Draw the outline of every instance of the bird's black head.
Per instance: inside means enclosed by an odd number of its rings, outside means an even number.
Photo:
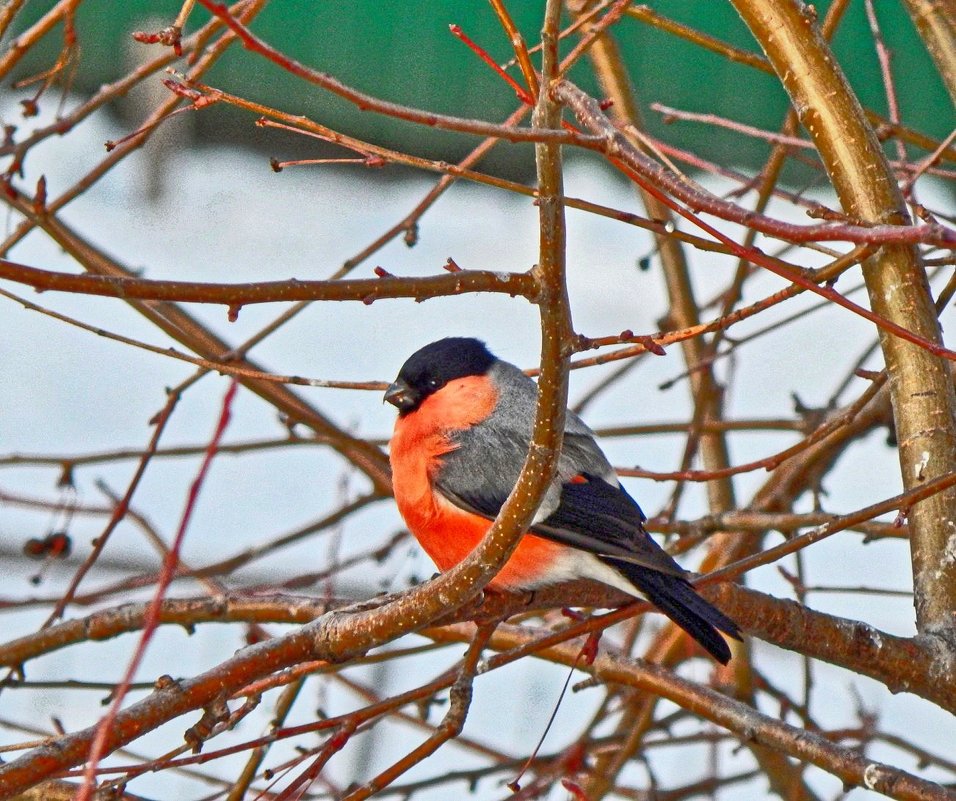
[[[397,407],[401,416],[415,411],[428,396],[436,392],[451,381],[469,376],[484,375],[496,360],[481,341],[473,338],[450,337],[426,345],[410,356],[401,369],[395,382],[390,385],[383,398]]]

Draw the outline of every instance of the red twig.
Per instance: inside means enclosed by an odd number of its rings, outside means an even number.
[[[533,105],[534,101],[530,94],[519,84],[496,62],[491,58],[490,54],[467,35],[458,24],[450,24],[449,28],[450,32],[470,49],[502,79],[514,90],[519,100],[526,105]]]
[[[584,127],[598,134],[601,142],[594,146],[590,141],[578,143],[604,154],[614,166],[627,165],[626,174],[634,180],[634,175],[640,175],[640,186],[652,184],[671,194],[689,207],[744,226],[769,236],[795,243],[838,241],[875,244],[933,244],[951,248],[956,242],[956,230],[940,225],[837,224],[801,225],[784,222],[717,197],[669,170],[640,151],[605,115],[599,102],[568,81],[560,79],[551,90],[554,96],[572,109]]]
[[[103,754],[108,733],[145,653],[146,648],[160,622],[160,604],[175,573],[183,540],[201,489],[231,416],[231,408],[238,386],[237,381],[232,381],[224,397],[220,416],[200,468],[190,488],[178,530],[163,565],[153,600],[148,609],[137,648],[121,681],[114,692],[110,706],[101,720],[90,748],[85,770],[83,783],[76,797],[76,801],[91,801],[93,794],[98,763]]]
[[[632,179],[678,214],[711,235],[731,250],[734,255],[758,265],[781,277],[842,307],[872,322],[878,327],[924,349],[932,354],[956,361],[956,353],[941,345],[923,337],[888,319],[850,300],[829,286],[818,285],[801,273],[785,267],[776,260],[768,258],[757,249],[745,247],[702,220],[699,216],[678,204],[641,176],[629,169],[625,168]]]
[[[888,115],[891,123],[895,125],[899,124],[901,120],[899,103],[891,68],[891,54],[884,40],[874,5],[872,0],[864,0],[864,6],[880,67],[887,103]],[[897,156],[901,163],[905,163],[907,159],[906,149],[902,141],[898,138],[894,138]]]
[[[508,127],[473,119],[465,119],[441,114],[386,101],[359,91],[343,83],[329,74],[311,68],[289,57],[257,37],[242,23],[235,18],[224,4],[206,0],[199,0],[204,7],[221,20],[233,31],[247,49],[257,53],[291,74],[325,89],[354,104],[363,111],[373,111],[391,117],[429,126],[486,136],[495,136],[511,141],[550,142],[565,144],[587,144],[596,141],[592,136],[574,134],[560,129]]]
[[[89,570],[102,553],[114,530],[127,514],[133,496],[151,459],[157,450],[160,439],[167,423],[179,399],[179,393],[171,393],[163,410],[154,418],[155,430],[146,449],[141,456],[136,470],[121,501],[116,505],[103,532],[95,539],[95,543],[89,555],[77,570],[68,588],[57,602],[52,613],[43,625],[44,629],[61,617],[66,607],[74,598],[78,587]]]

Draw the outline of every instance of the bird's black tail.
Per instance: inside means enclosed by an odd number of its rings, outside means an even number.
[[[647,599],[698,642],[721,664],[727,664],[731,657],[729,646],[718,631],[740,640],[740,627],[698,594],[683,577],[666,574],[631,563],[605,557],[604,561],[619,571],[645,595]]]

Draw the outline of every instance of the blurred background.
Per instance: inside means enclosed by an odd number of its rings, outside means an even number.
[[[514,56],[489,3],[436,0],[384,3],[369,0],[347,3],[317,3],[300,0],[269,3],[256,18],[255,32],[287,55],[378,98],[466,118],[481,108],[483,120],[504,120],[514,108],[514,96],[494,74],[449,33],[449,25],[456,24],[501,64]],[[759,57],[759,48],[730,3],[701,3],[696,0],[657,0],[632,8],[636,19],[666,21],[667,28],[632,23],[618,39],[623,59],[638,78],[637,97],[650,133],[713,162],[757,169],[770,153],[768,144],[705,124],[666,125],[664,115],[650,110],[651,103],[712,114],[762,128],[776,129],[787,108],[787,98],[775,76],[673,35],[677,25],[704,32],[714,40]],[[210,70],[207,82],[252,100],[281,106],[363,139],[430,158],[458,161],[475,145],[466,135],[418,126],[362,111],[301,81],[244,48],[233,47]],[[132,0],[119,4],[106,0],[84,0],[77,8],[75,26],[82,48],[82,66],[72,78],[72,89],[85,94],[117,80],[144,52],[130,39],[131,30],[159,31],[180,11],[180,0]],[[883,38],[891,52],[902,116],[912,128],[939,140],[951,131],[952,103],[904,7],[894,1],[878,3]],[[864,107],[886,116],[886,98],[862,1],[849,4],[831,46]],[[193,118],[175,120],[169,128],[189,127],[202,145],[226,144],[274,150],[277,135],[251,127],[247,116],[221,104]],[[483,163],[484,170],[532,179],[530,147],[510,145],[495,149]],[[42,72],[56,57],[60,42],[53,35],[25,55],[12,75],[15,80]],[[510,10],[516,24],[528,43],[537,41],[543,4],[523,1]],[[29,2],[17,17],[15,31],[29,27],[57,4],[52,0]],[[592,94],[598,94],[597,81],[584,60],[570,72],[570,78]],[[789,161],[787,182],[802,184],[810,175],[797,159]],[[152,89],[146,85],[130,95],[130,119],[140,119],[135,100]],[[813,5],[821,20],[832,3],[824,1]],[[314,145],[292,138],[296,145],[314,153]],[[206,11],[196,8],[193,20],[207,20]],[[122,115],[125,100],[112,109]]]

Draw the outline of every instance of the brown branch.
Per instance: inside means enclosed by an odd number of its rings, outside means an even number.
[[[154,122],[162,118],[180,102],[178,97],[171,97],[147,121],[144,133],[135,136],[113,151],[91,171],[55,200],[46,204],[42,214],[38,214],[34,201],[10,187],[0,197],[27,218],[0,247],[0,253],[11,247],[37,225],[89,272],[116,277],[132,277],[132,272],[86,241],[68,226],[54,216],[56,212],[147,141]],[[379,449],[357,439],[342,431],[323,415],[284,386],[243,378],[243,384],[275,407],[293,422],[301,422],[328,439],[330,445],[368,476],[377,491],[383,495],[390,493],[390,479],[387,460]],[[233,353],[233,348],[172,303],[144,303],[131,299],[130,304],[163,331],[201,355],[216,360]],[[226,32],[186,75],[194,81],[202,76],[235,38],[231,32]],[[264,0],[244,3],[241,19],[248,22],[259,12]],[[260,369],[253,362],[242,360],[252,370]]]
[[[935,315],[931,320],[936,329],[935,335],[919,324],[922,318],[916,319],[918,330],[912,330],[881,313],[886,304],[873,303],[878,310],[874,311],[853,302],[829,286],[819,286],[801,272],[783,267],[778,261],[768,258],[759,250],[745,248],[713,226],[703,221],[699,214],[701,208],[722,217],[718,209],[738,217],[737,208],[748,220],[765,217],[715,197],[696,185],[685,186],[690,183],[680,177],[674,177],[665,169],[645,156],[606,119],[599,103],[568,82],[562,81],[555,89],[556,95],[572,106],[583,123],[607,130],[607,142],[603,149],[612,164],[621,168],[633,180],[681,215],[729,247],[735,254],[750,261],[831,301],[876,324],[883,336],[891,334],[921,348],[934,356],[956,360],[956,353],[941,345]],[[689,209],[679,205],[660,188],[657,181],[673,194],[691,205]],[[884,233],[911,231],[913,227],[897,226],[882,226]],[[939,227],[938,232],[956,241],[956,231]],[[894,235],[887,241],[896,243],[909,241],[906,237],[901,240]],[[694,194],[699,199],[694,203],[687,199]],[[762,230],[758,224],[754,230]]]
[[[905,4],[931,52],[935,49],[941,57],[933,56],[942,75],[956,75],[956,18],[946,3],[937,3],[932,0],[905,0]],[[704,32],[667,18],[645,5],[638,5],[628,8],[629,15],[733,62],[739,63],[768,74],[773,74],[774,70],[768,59],[762,55],[738,48]],[[891,135],[927,150],[934,150],[938,144],[932,138],[905,126],[896,125],[870,109],[865,109],[864,113],[872,125],[879,128],[885,135]],[[944,154],[948,160],[956,160],[956,149],[949,147]],[[956,99],[955,82],[944,78],[952,96]],[[842,13],[832,17],[832,6],[827,12],[827,18],[840,19]]]
[[[933,639],[896,637],[863,623],[817,612],[795,603],[724,582],[716,585],[701,585],[701,591],[739,621],[749,634],[776,645],[871,677],[896,691],[903,690],[914,693],[949,711],[956,711],[956,684],[937,681],[952,661]],[[628,597],[603,585],[580,581],[538,590],[530,606],[526,596],[492,593],[481,602],[445,616],[448,625],[475,619],[497,619],[521,613],[575,605],[609,608],[624,602],[626,606],[555,633],[555,641],[584,636],[651,608],[647,604],[631,602]],[[317,618],[341,607],[340,603],[283,594],[251,598],[227,596],[217,598],[167,599],[160,606],[160,621],[165,624],[191,627],[205,623],[320,623]],[[108,639],[141,629],[147,604],[127,604],[59,624],[0,646],[0,665],[15,666],[71,645]],[[330,662],[344,659],[343,643],[333,643]],[[364,604],[373,608],[390,602],[388,598]],[[347,616],[358,605],[337,613]],[[263,676],[273,669],[263,665]],[[275,669],[296,663],[276,664]]]
[[[376,794],[414,766],[434,753],[448,741],[461,734],[472,699],[472,689],[482,651],[492,635],[496,624],[486,624],[479,627],[470,643],[455,680],[450,689],[449,706],[442,721],[428,738],[405,756],[344,797],[343,801],[362,801]]]
[[[599,103],[568,81],[560,81],[553,89],[556,98],[572,109],[582,125],[600,135],[600,143],[591,147],[606,155],[609,159],[622,161],[648,181],[681,201],[696,212],[704,212],[758,231],[768,236],[794,243],[829,241],[845,241],[859,244],[920,243],[950,247],[956,244],[956,230],[940,225],[918,225],[873,223],[869,225],[861,224],[831,223],[803,226],[784,222],[725,200],[673,173],[640,151],[608,120]]]
[[[448,171],[405,217],[378,237],[356,254],[345,261],[340,269],[331,278],[341,278],[401,234],[405,235],[406,243],[414,242],[417,237],[418,222],[425,213],[456,181],[454,172]],[[455,166],[456,171],[468,171],[482,160],[500,140],[494,137],[488,137]],[[517,125],[529,111],[527,107],[522,106],[506,119],[504,125],[511,126]]]
[[[104,715],[97,723],[97,731],[92,740],[84,772],[83,784],[77,794],[77,801],[90,801],[94,793],[96,767],[105,753],[104,748],[108,732],[123,701],[131,686],[134,677],[144,657],[149,643],[159,624],[158,617],[162,601],[176,571],[184,538],[200,492],[216,454],[216,448],[223,435],[232,415],[232,404],[239,385],[233,380],[225,393],[219,417],[205,455],[187,494],[179,528],[164,559],[153,598],[146,611],[140,638]],[[125,509],[130,500],[127,495],[116,508]]]
[[[24,0],[8,0],[0,10],[0,39],[5,35],[9,26],[26,1]]]
[[[542,358],[540,388],[531,448],[516,485],[484,540],[472,554],[453,570],[376,610],[338,617],[334,613],[323,618],[320,626],[305,626],[289,638],[276,639],[248,649],[251,661],[230,659],[217,670],[173,687],[162,688],[147,701],[120,712],[103,745],[105,753],[159,725],[158,717],[209,703],[234,681],[248,682],[265,665],[289,664],[288,659],[326,658],[325,654],[340,651],[344,659],[416,630],[472,599],[507,559],[531,519],[553,475],[560,447],[566,401],[570,332],[567,295],[564,280],[564,234],[560,176],[560,150],[552,143],[538,144],[541,221],[541,256],[535,279],[542,323]],[[49,756],[40,749],[0,769],[0,776],[8,787],[28,786],[50,769]],[[543,33],[544,79],[549,82],[557,65],[557,27],[561,3],[551,0]],[[75,764],[87,752],[91,729],[65,738],[54,759],[62,764]],[[534,117],[535,127],[547,126],[560,112],[547,92],[542,92]]]
[[[308,660],[341,662],[362,654],[369,649],[421,628],[477,594],[482,582],[489,580],[497,569],[492,548],[501,548],[496,529],[506,528],[497,522],[482,545],[459,566],[429,583],[365,611],[331,612],[288,635],[251,646],[207,672],[188,680],[159,687],[150,697],[119,712],[103,746],[107,753],[185,712],[204,707],[225,693],[230,693],[277,669]],[[55,744],[38,748],[12,762],[0,766],[0,799],[31,786],[46,777],[83,761],[97,729],[91,727],[58,739]],[[526,509],[513,502],[505,505],[517,508],[528,520],[533,515],[537,498],[519,497]],[[508,520],[508,524],[520,526],[526,523],[519,517]],[[515,536],[512,531],[503,531],[502,539]],[[507,558],[506,550],[499,560]]]
[[[647,5],[634,5],[628,9],[627,14],[632,17],[692,43],[702,49],[715,53],[732,62],[745,64],[768,73],[771,69],[767,59],[759,54],[750,52],[730,45],[701,31],[670,19],[659,13]]]
[[[956,105],[956,11],[950,3],[927,0],[903,0],[903,4],[906,8],[936,66],[938,74],[946,87],[952,101]]]
[[[9,44],[6,54],[0,58],[0,80],[5,79],[10,70],[32,49],[34,45],[68,15],[72,14],[78,4],[79,0],[61,0],[28,29],[22,32],[14,41]],[[4,28],[10,24],[19,4],[15,1],[9,9],[5,7],[0,18]]]
[[[714,531],[729,530],[763,532],[778,531],[787,535],[803,528],[822,526],[833,523],[839,516],[825,512],[762,512],[742,509],[690,520],[663,520],[659,517],[648,520],[647,529],[655,533],[676,534],[682,538],[671,546],[670,553],[682,553],[689,548],[683,544],[684,537],[690,539],[688,545],[695,544]],[[865,536],[864,542],[882,538],[908,538],[908,528],[905,523],[883,522],[867,519],[862,521],[852,522],[844,530],[860,532]]]
[[[355,654],[425,625],[429,620],[468,601],[491,578],[516,544],[522,528],[528,524],[553,474],[563,426],[567,378],[567,305],[563,269],[563,221],[560,197],[560,164],[553,146],[541,144],[542,154],[542,250],[539,299],[542,307],[543,352],[540,398],[531,451],[515,490],[480,547],[458,567],[434,581],[373,612],[359,613],[339,619],[327,618],[315,641],[297,636],[288,641],[284,656],[295,653],[302,658],[301,648],[317,649],[318,654],[344,645]],[[128,709],[119,715],[104,747],[113,748],[123,737],[134,737],[157,724],[148,711],[141,709],[142,715],[130,717]],[[211,690],[208,677],[191,683],[184,694],[203,705],[213,699],[202,697]],[[61,753],[72,759],[84,751],[83,736],[73,737]],[[540,117],[549,117],[557,112],[553,103],[545,94]],[[233,663],[236,670],[230,678],[247,677],[248,665]],[[544,52],[556,54],[556,42],[552,40]],[[276,654],[265,658],[264,664],[275,664]],[[552,9],[553,25],[556,29],[557,16]],[[175,688],[177,697],[185,686]]]
[[[43,782],[11,798],[11,801],[75,801],[79,785],[75,783],[61,780],[52,780]],[[148,798],[130,793],[123,789],[110,794],[110,798],[116,801],[151,801]]]
[[[860,786],[906,801],[952,801],[953,793],[938,784],[920,778],[897,768],[868,759],[860,752],[834,744],[821,735],[783,723],[721,693],[686,680],[659,666],[605,653],[598,656],[591,665],[577,665],[580,669],[603,681],[617,683],[661,696],[684,708],[733,732],[745,743],[753,742],[815,765],[841,779],[846,787]],[[536,633],[514,626],[501,626],[492,638],[491,647],[503,651],[536,644]],[[575,666],[580,651],[578,645],[567,643],[552,646],[538,652],[543,658],[569,666]],[[467,638],[468,630],[462,627],[449,628],[442,631],[446,638]]]
[[[657,474],[638,469],[620,468],[620,475],[643,476],[666,479],[679,478],[694,480],[709,480],[761,468],[772,470],[784,464],[796,456],[809,450],[816,444],[826,439],[835,432],[848,425],[869,402],[883,384],[883,380],[873,383],[858,400],[839,413],[831,415],[801,441],[769,457],[759,460],[714,471],[699,471],[689,470],[674,474]]]
[[[33,287],[39,291],[58,291],[128,299],[215,304],[229,306],[230,315],[237,315],[242,306],[263,303],[305,300],[373,302],[384,298],[412,298],[419,300],[477,292],[488,292],[533,298],[537,289],[534,279],[527,274],[480,271],[466,271],[420,278],[402,278],[391,276],[380,278],[333,281],[296,279],[236,284],[184,282],[92,275],[76,275],[43,270],[0,258],[0,277]]]
[[[147,119],[137,132],[125,140],[68,189],[56,198],[40,204],[43,214],[50,217],[92,186],[110,170],[146,143],[158,124],[168,115],[172,113],[181,102],[179,97],[173,96],[160,105]],[[207,72],[236,39],[231,31],[226,30],[203,54],[187,73],[187,80],[197,80]],[[0,246],[0,254],[5,254],[39,224],[48,231],[49,220],[38,221],[32,207],[28,212],[20,206],[19,210],[27,217]],[[248,0],[242,4],[241,20],[248,22],[255,18],[267,0]],[[16,198],[17,193],[12,184],[7,184],[2,198],[9,203]],[[209,28],[197,43],[197,49],[213,31]]]
[[[390,477],[387,460],[379,449],[344,432],[318,411],[284,386],[273,383],[242,378],[243,384],[275,407],[292,421],[308,426],[323,438],[327,438],[329,444],[369,477],[378,492],[383,495],[390,494]],[[227,343],[197,322],[176,305],[169,303],[150,303],[129,299],[130,303],[144,316],[176,340],[182,342],[196,352],[214,360],[220,360],[234,351]],[[85,242],[66,225],[52,218],[45,217],[37,221],[45,231],[89,271],[96,274],[122,278],[131,277],[131,272]],[[18,210],[28,215],[32,214],[31,205],[21,200],[15,204]],[[236,360],[254,371],[262,369],[249,359]]]
[[[909,222],[904,202],[877,139],[831,53],[812,20],[793,4],[755,0],[732,0],[737,9],[766,52],[816,146],[845,209],[853,217],[876,224]],[[949,369],[938,353],[891,335],[881,326],[879,334],[889,376],[903,485],[907,490],[942,475],[956,471],[956,395]],[[919,631],[956,632],[956,559],[952,558],[956,541],[956,490],[949,490],[917,505],[910,513],[915,599]],[[863,270],[873,312],[881,319],[903,327],[925,342],[941,343],[941,332],[925,273],[913,247],[887,245],[865,262]]]
[[[695,416],[688,430],[683,459],[685,469],[699,450],[705,471],[718,473],[726,469],[730,460],[724,432],[703,430],[704,424],[721,420],[723,393],[715,378],[710,362],[711,346],[703,335],[681,341],[684,363],[689,368],[703,364],[701,369],[691,369],[690,384]],[[652,719],[656,699],[641,693],[631,693],[623,699],[628,709],[617,725],[616,732],[622,739],[621,747],[615,751],[598,757],[593,776],[588,784],[588,796],[597,800],[608,794],[624,767],[643,746],[647,723]],[[614,101],[608,113],[616,124],[634,134],[636,139],[644,134],[644,126],[629,78],[629,72],[622,59],[612,31],[608,30],[592,46],[589,55],[601,86],[602,94]],[[686,254],[678,241],[664,233],[655,238],[669,301],[668,321],[677,328],[692,328],[700,325],[700,304],[695,295]],[[707,484],[709,510],[716,514],[734,509],[737,503],[730,473]],[[636,186],[648,218],[663,220],[666,228],[676,229],[674,214],[654,194]],[[777,771],[762,758],[764,754],[757,748],[754,755],[772,778]],[[663,658],[669,662],[682,644],[682,638],[672,637],[670,653]],[[712,546],[715,551],[721,549],[725,537],[734,535],[717,535]],[[677,484],[672,502],[675,507],[684,484]],[[743,649],[735,649],[738,661],[743,657]]]
[[[770,563],[841,531],[845,530],[883,514],[898,510],[907,515],[913,507],[924,500],[945,492],[956,485],[956,472],[935,479],[911,490],[846,515],[837,516],[808,532],[791,538],[781,544],[761,552],[750,555],[711,572],[705,577],[704,582],[735,578],[756,567]]]
[[[779,599],[730,583],[720,583],[704,593],[752,635],[783,648],[866,675],[883,684],[892,692],[910,692],[926,699],[952,713],[956,713],[956,660],[941,641],[932,637],[905,638],[889,634],[863,622],[839,617],[812,610],[791,600]]]
[[[483,155],[497,139],[489,138],[467,158],[457,165],[396,151],[340,133],[300,115],[295,115],[234,95],[211,86],[193,82],[193,86],[203,93],[202,97],[207,97],[265,116],[257,123],[265,127],[284,128],[377,156],[390,163],[396,163],[443,174],[445,183],[440,182],[406,218],[394,226],[355,256],[347,260],[340,269],[333,274],[332,279],[341,278],[400,233],[404,232],[407,244],[416,242],[414,232],[417,221],[426,208],[455,179],[462,179],[531,197],[537,196],[535,189],[524,184],[479,172],[469,168],[474,162],[471,156]],[[579,198],[565,197],[565,206],[582,210],[650,231],[657,236],[667,236],[709,252],[731,252],[727,247],[718,242],[686,232],[671,229],[661,221],[644,217]],[[522,107],[509,120],[518,120],[527,112]]]
[[[790,601],[779,600],[729,584],[704,591],[749,632],[780,645],[868,675],[896,690],[906,689],[952,711],[956,710],[956,682],[939,680],[952,659],[935,640],[909,639],[891,636],[863,624],[813,612]],[[357,639],[346,635],[342,626],[350,617],[357,626],[351,630],[363,643],[367,612],[332,612],[288,635],[248,648],[207,673],[171,686],[159,688],[148,698],[119,713],[111,747],[128,742],[164,722],[207,703],[223,691],[234,692],[272,671],[310,659],[337,662],[356,656]],[[252,614],[257,620],[302,621],[329,608],[319,601],[282,599],[169,601],[163,603],[161,620],[195,625],[206,617],[215,621]],[[92,729],[62,737],[54,745],[42,747],[0,768],[0,779],[6,787],[27,787],[53,772],[83,760]],[[56,626],[43,634],[47,648],[72,637],[76,641],[117,635],[126,626],[138,627],[144,608],[127,607]],[[542,590],[535,598],[536,605],[562,606],[568,602],[605,606],[622,596],[602,586],[584,583]],[[647,605],[635,604],[526,644],[526,652],[531,653],[559,641],[606,627]],[[493,594],[484,601],[480,612],[493,618],[528,608],[526,598]],[[441,583],[440,579],[388,603],[378,613],[400,605],[413,611],[417,606],[403,603],[409,599],[424,598]],[[27,653],[21,646],[15,657],[23,659],[37,654],[34,647]],[[430,636],[439,636],[441,629],[430,629]],[[461,610],[466,617],[475,613]]]
[[[262,104],[248,100],[207,85],[193,82],[194,92],[201,92],[200,99],[220,101],[265,116],[256,122],[262,126],[286,129],[356,150],[384,160],[442,174],[449,180],[459,178],[531,197],[536,197],[535,190],[520,183],[478,172],[467,168],[468,160],[456,165],[412,155],[393,150],[340,133],[300,115],[292,115]],[[707,252],[734,253],[734,249],[720,242],[672,228],[660,220],[650,219],[578,198],[565,197],[565,206],[589,212],[652,232],[655,236],[675,239]],[[407,218],[391,228],[356,256],[346,261],[331,278],[340,278],[400,233],[405,232],[407,243],[415,243],[414,226],[426,206],[439,194],[440,184]],[[822,246],[809,241],[805,246],[822,250]],[[289,311],[290,316],[299,312],[302,307]],[[173,87],[179,85],[168,81],[167,86]],[[481,147],[497,140],[489,139]],[[794,202],[799,202],[795,197],[789,196]]]
[[[63,615],[66,608],[71,602],[81,582],[104,550],[112,534],[127,514],[129,506],[150,461],[158,446],[161,437],[180,398],[179,392],[169,392],[166,404],[156,419],[154,431],[122,498],[115,506],[106,527],[98,536],[90,553],[76,572],[43,626],[44,628]]]
[[[344,602],[330,602],[299,596],[283,594],[250,598],[226,595],[191,599],[164,599],[159,608],[159,622],[168,625],[179,625],[189,628],[203,622],[307,623],[328,611],[342,606]],[[63,622],[10,641],[0,645],[0,666],[17,667],[39,656],[86,641],[97,642],[142,629],[148,603],[132,603],[96,612],[86,617]]]
[[[313,387],[383,391],[388,386],[387,382],[363,382],[314,379],[293,375],[281,375],[252,369],[229,361],[205,359],[187,354],[170,347],[155,346],[145,342],[121,335],[98,326],[89,325],[78,320],[42,307],[5,290],[0,289],[0,295],[14,301],[30,311],[34,311],[101,337],[172,359],[185,362],[222,375],[240,376],[252,380]],[[241,347],[235,350],[241,352],[246,349]]]
[[[0,143],[0,156],[15,155],[23,156],[33,146],[50,137],[65,135],[99,109],[118,98],[124,95],[147,78],[159,72],[175,61],[179,57],[170,49],[161,55],[138,66],[118,80],[100,87],[95,94],[82,102],[68,114],[58,117],[53,123],[40,127],[18,141]],[[222,22],[215,18],[194,34],[181,42],[184,54],[196,53],[201,43],[213,33],[222,28]],[[233,5],[232,10],[237,13],[244,1]]]

